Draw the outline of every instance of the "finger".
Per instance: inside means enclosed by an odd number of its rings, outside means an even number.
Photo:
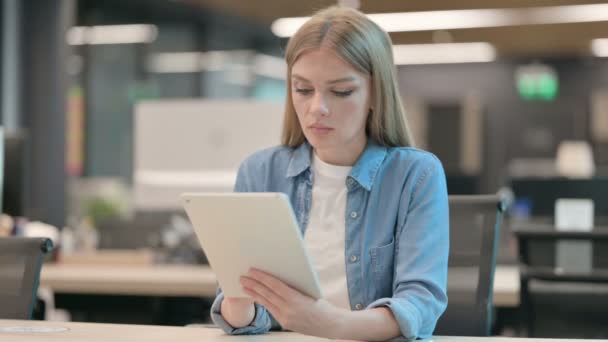
[[[243,288],[244,292],[250,296],[251,296],[254,301],[255,302],[261,305],[269,311],[275,318],[280,316],[280,311],[278,307],[269,301],[264,297],[260,294],[248,288]]]
[[[302,294],[271,274],[265,272],[254,268],[253,268],[248,272],[248,277],[250,277],[265,285],[267,287],[272,289],[276,294],[282,298],[286,299],[293,298],[299,295],[301,296]]]
[[[264,297],[268,301],[275,305],[280,307],[286,304],[285,300],[281,296],[277,294],[275,290],[267,286],[263,283],[252,278],[245,276],[241,276],[241,284],[246,288],[248,288],[258,293]]]

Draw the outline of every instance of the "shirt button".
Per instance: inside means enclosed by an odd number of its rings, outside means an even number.
[[[350,258],[350,261],[354,263],[355,262],[359,259],[358,258],[356,255],[352,255]]]
[[[352,211],[354,212],[351,212],[350,217],[354,219],[358,217],[358,213],[356,211]]]
[[[347,181],[347,185],[350,186],[354,185],[353,184],[353,181],[350,177]]]
[[[363,307],[363,305],[359,303],[355,305],[355,309],[357,310],[361,310]]]

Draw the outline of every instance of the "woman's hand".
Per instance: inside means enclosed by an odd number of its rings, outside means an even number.
[[[341,319],[345,310],[336,307],[324,299],[316,300],[291,287],[272,275],[256,269],[251,269],[246,276],[241,277],[241,283],[245,292],[252,297],[254,301],[264,306],[285,329],[304,334],[330,338],[335,338],[340,335]]]

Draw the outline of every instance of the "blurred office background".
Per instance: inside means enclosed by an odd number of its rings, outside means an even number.
[[[592,231],[601,230],[608,212],[608,57],[608,3],[599,1],[557,0],[351,1],[223,0],[2,0],[1,28],[1,103],[4,140],[3,211],[14,218],[5,230],[14,233],[36,220],[59,229],[60,261],[78,263],[143,263],[152,262],[202,264],[206,263],[176,195],[187,190],[230,191],[237,164],[250,150],[278,143],[282,107],[285,96],[285,67],[282,56],[292,25],[288,18],[307,16],[316,10],[336,3],[359,8],[390,29],[401,92],[419,146],[438,155],[446,169],[449,194],[501,193],[511,202],[500,240],[498,263],[513,267],[519,263],[515,231],[519,225],[554,225],[555,203],[560,198],[590,199],[594,205]],[[56,306],[66,308],[73,319],[173,324],[205,321],[209,298],[153,298],[107,294],[103,298],[66,292],[56,296]],[[520,313],[517,304],[497,307],[494,334],[520,334]],[[606,298],[606,288],[593,289],[590,307]],[[605,259],[596,249],[594,266],[605,266]],[[116,312],[114,306],[146,308],[145,310]],[[137,249],[139,253],[126,256],[108,251]]]

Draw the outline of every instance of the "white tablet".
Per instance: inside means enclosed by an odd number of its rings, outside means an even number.
[[[244,275],[253,267],[274,275],[296,289],[316,299],[322,296],[317,276],[307,252],[293,211],[287,196],[281,193],[187,193],[181,195],[185,209],[200,243],[226,297],[248,297],[242,289],[239,278]]]

